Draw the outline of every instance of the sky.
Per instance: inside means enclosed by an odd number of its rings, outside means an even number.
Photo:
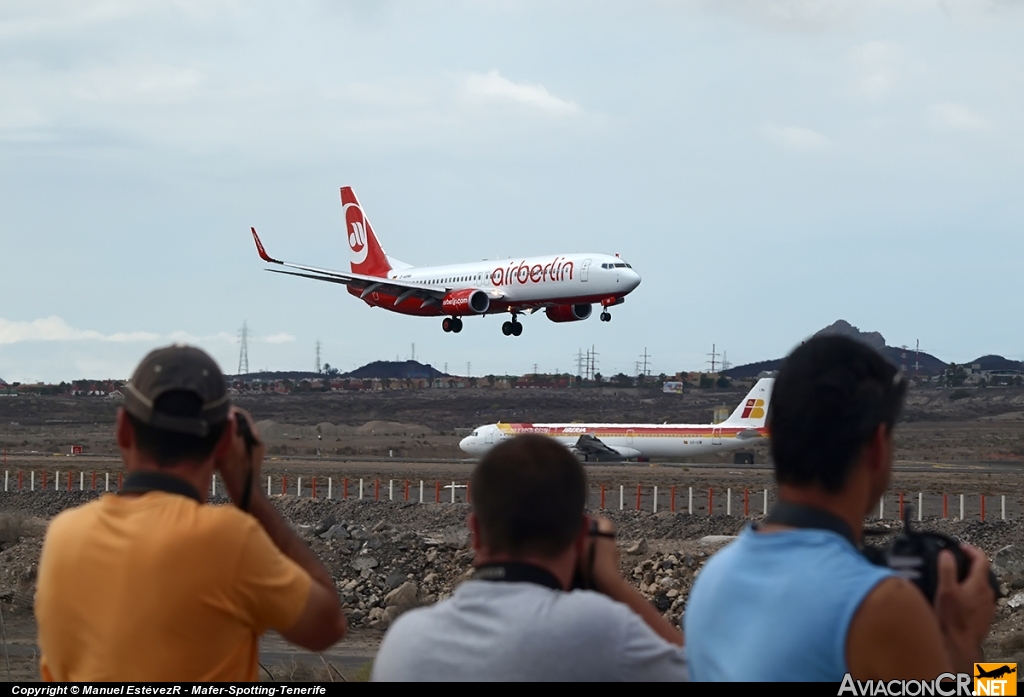
[[[1024,41],[1024,3],[1019,0],[883,0],[417,1],[39,0],[0,4],[0,379],[25,382],[127,377],[147,351],[177,340],[205,347],[229,374],[239,367],[239,329],[247,323],[249,369],[313,370],[316,357],[344,371],[377,359],[417,359],[458,374],[576,371],[577,352],[593,346],[601,374],[631,373],[646,350],[653,374],[706,369],[712,347],[734,364],[781,357],[813,332],[839,319],[957,363],[991,352],[1024,360],[1019,308],[1024,267]],[[573,252],[619,253],[644,279],[607,322],[552,323],[541,314],[525,317],[522,337],[503,337],[500,317],[468,318],[460,335],[443,333],[440,318],[408,317],[368,307],[335,285],[266,273],[248,231],[254,225],[274,257],[327,268],[348,269],[338,189],[350,184],[388,254],[414,265]]]

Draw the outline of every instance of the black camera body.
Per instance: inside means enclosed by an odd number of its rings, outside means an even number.
[[[918,586],[930,603],[934,604],[938,583],[938,566],[939,556],[942,551],[950,551],[956,560],[958,582],[964,581],[969,573],[971,561],[955,539],[941,533],[913,530],[911,524],[912,506],[906,506],[904,510],[903,529],[889,547],[883,549],[875,548],[866,548],[865,553],[874,563],[889,567]],[[989,582],[997,598],[1002,597],[998,580],[990,569],[989,574]]]

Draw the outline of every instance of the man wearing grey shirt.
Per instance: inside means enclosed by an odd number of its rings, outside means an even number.
[[[687,679],[682,636],[620,573],[618,552],[610,520],[589,518],[584,512],[587,480],[581,464],[566,448],[545,436],[523,435],[493,447],[472,473],[473,510],[468,519],[475,553],[473,577],[460,585],[449,599],[403,614],[388,630],[375,661],[372,676],[374,681],[681,681]]]

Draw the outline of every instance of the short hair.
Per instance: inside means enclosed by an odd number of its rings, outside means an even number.
[[[227,422],[211,423],[207,435],[202,437],[158,428],[143,422],[125,410],[125,414],[132,426],[137,446],[142,453],[152,459],[161,467],[169,467],[185,461],[203,461],[212,454],[225,429]],[[198,417],[202,415],[203,401],[195,392],[180,390],[173,390],[164,393],[155,400],[153,410],[167,415],[179,417]]]
[[[583,526],[587,484],[583,465],[566,447],[546,436],[526,434],[502,442],[488,452],[473,471],[470,484],[473,509],[478,521],[481,540],[492,552],[520,556],[529,554],[548,558],[556,556],[570,547]]]
[[[847,337],[831,335],[812,338],[798,347],[785,359],[774,384],[767,417],[771,451],[777,483],[801,486],[817,485],[832,493],[841,491],[862,451],[882,423],[891,432],[900,414],[907,383],[901,372],[878,352],[865,344]]]

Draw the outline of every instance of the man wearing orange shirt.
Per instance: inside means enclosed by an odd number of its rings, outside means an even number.
[[[215,362],[197,347],[173,346],[153,351],[142,361],[125,390],[125,401],[117,416],[116,436],[128,474],[121,491],[60,514],[50,523],[40,561],[35,603],[43,680],[78,681],[240,681],[258,679],[258,638],[272,628],[294,644],[320,652],[344,637],[347,626],[331,575],[308,547],[291,529],[257,486],[264,449],[257,439],[244,437],[254,430],[247,414],[231,406],[224,377]],[[205,505],[214,472],[219,472],[234,505]]]

